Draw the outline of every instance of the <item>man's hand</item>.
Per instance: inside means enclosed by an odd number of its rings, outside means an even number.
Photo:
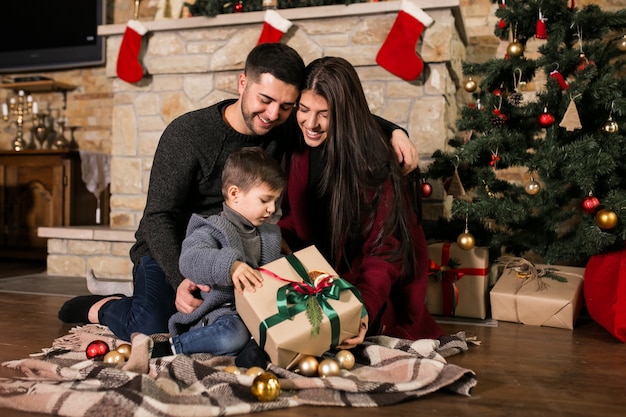
[[[365,338],[367,332],[368,326],[368,315],[361,318],[359,331],[358,335],[354,337],[349,339],[345,339],[340,345],[336,345],[338,349],[351,349],[355,347],[360,344],[362,344]]]
[[[401,129],[396,129],[392,132],[391,139],[391,144],[400,164],[404,175],[408,174],[417,168],[419,164],[419,155],[416,148],[404,131]]]
[[[256,287],[261,287],[263,279],[260,272],[251,267],[246,263],[239,261],[235,261],[231,269],[231,277],[235,288],[239,293],[243,293],[244,289],[248,288],[249,291],[254,292]]]
[[[176,298],[175,303],[176,309],[180,312],[188,314],[192,312],[202,304],[203,300],[198,298],[194,295],[198,290],[208,292],[210,291],[210,287],[206,285],[195,284],[190,279],[184,279],[177,288],[176,293]]]

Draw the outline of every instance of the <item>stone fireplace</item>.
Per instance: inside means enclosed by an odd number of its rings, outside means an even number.
[[[144,22],[149,32],[144,38],[147,47],[141,59],[147,73],[138,84],[129,84],[116,77],[116,61],[125,25],[108,25],[100,27],[100,34],[107,38],[107,57],[106,74],[112,85],[113,96],[111,149],[110,224],[98,227],[39,228],[39,236],[48,238],[48,275],[83,276],[91,269],[101,278],[130,279],[132,266],[128,254],[144,207],[153,155],[162,132],[168,123],[181,114],[237,95],[236,82],[248,52],[257,42],[264,19],[263,11],[223,15]],[[323,56],[342,56],[355,65],[373,112],[406,128],[420,153],[422,167],[427,166],[429,157],[435,150],[445,148],[447,141],[454,136],[457,107],[463,100],[461,63],[465,58],[467,39],[458,0],[412,0],[433,18],[435,23],[425,30],[418,46],[418,53],[426,65],[422,76],[414,82],[405,82],[376,64],[375,58],[395,19],[400,5],[399,1],[327,6],[279,10],[280,14],[294,24],[281,40],[300,52],[306,63]]]

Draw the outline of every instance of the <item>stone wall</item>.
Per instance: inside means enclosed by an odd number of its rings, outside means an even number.
[[[149,74],[138,85],[130,85],[116,78],[115,64],[125,25],[132,16],[132,2],[116,0],[109,5],[109,24],[101,30],[107,38],[107,63],[105,67],[52,72],[42,74],[77,86],[68,96],[66,113],[79,148],[112,154],[111,224],[103,228],[42,230],[42,236],[49,237],[48,272],[53,275],[83,276],[88,269],[94,269],[97,276],[129,278],[131,269],[128,252],[144,206],[153,154],[162,131],[169,121],[187,111],[212,104],[224,98],[236,96],[236,80],[248,51],[256,44],[263,19],[262,12],[181,19],[177,22],[152,21],[156,8],[156,0],[141,1],[140,18],[151,29],[145,39],[148,47],[142,60]],[[433,151],[442,147],[454,133],[458,107],[470,96],[461,89],[461,60],[480,62],[493,57],[500,43],[493,35],[493,28],[497,21],[493,13],[497,5],[488,0],[413,0],[435,19],[435,24],[426,30],[418,48],[419,54],[428,66],[419,81],[406,83],[375,64],[374,58],[393,23],[399,6],[399,1],[345,6],[327,6],[316,16],[315,8],[280,10],[281,14],[295,24],[282,40],[300,52],[306,62],[323,55],[344,56],[356,66],[373,111],[407,128],[422,157],[420,166],[425,167]],[[54,112],[60,112],[61,98],[59,94],[36,94],[35,99]],[[9,149],[14,132],[13,126],[0,125],[0,148]],[[596,1],[602,7],[618,9],[617,1]],[[4,100],[8,91],[0,89],[0,100]],[[576,5],[582,6],[590,1],[579,0]]]

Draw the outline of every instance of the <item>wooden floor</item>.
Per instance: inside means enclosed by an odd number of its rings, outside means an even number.
[[[582,316],[575,331],[547,328],[500,322],[496,328],[463,324],[444,324],[444,328],[451,333],[464,330],[468,336],[476,336],[481,342],[481,346],[474,346],[466,353],[449,358],[448,361],[472,370],[477,374],[478,385],[473,389],[470,398],[444,392],[438,392],[400,405],[370,409],[348,408],[302,407],[255,414],[261,417],[289,417],[304,416],[345,417],[436,416],[479,416],[483,417],[502,416],[562,416],[601,417],[626,416],[626,345],[619,342],[587,317]],[[22,358],[51,345],[53,339],[67,333],[71,326],[61,323],[57,318],[57,311],[68,296],[9,293],[0,291],[0,362]],[[43,415],[0,409],[0,415],[4,417],[34,417]],[[0,367],[0,377],[17,376],[17,372],[5,367]]]

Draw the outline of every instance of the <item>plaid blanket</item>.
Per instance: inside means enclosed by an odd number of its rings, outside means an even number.
[[[351,407],[373,407],[390,405],[420,397],[441,389],[468,396],[476,381],[474,372],[446,362],[445,357],[464,352],[469,348],[463,332],[436,340],[409,341],[381,336],[368,338],[364,344],[353,350],[357,364],[350,370],[342,370],[340,376],[323,378],[305,376],[269,364],[268,370],[278,375],[282,393],[276,400],[263,402],[257,400],[249,390],[254,377],[224,371],[225,367],[234,364],[234,358],[204,354],[178,355],[147,359],[145,372],[130,371],[124,366],[86,359],[85,348],[90,341],[97,339],[105,340],[113,350],[124,341],[119,340],[105,327],[92,324],[75,328],[67,335],[56,340],[52,347],[25,359],[7,362],[2,365],[21,370],[25,376],[20,378],[0,378],[0,407],[63,416],[92,416],[97,417],[154,415],[167,416],[210,416],[243,414],[304,405]],[[132,352],[140,351],[134,338]]]

